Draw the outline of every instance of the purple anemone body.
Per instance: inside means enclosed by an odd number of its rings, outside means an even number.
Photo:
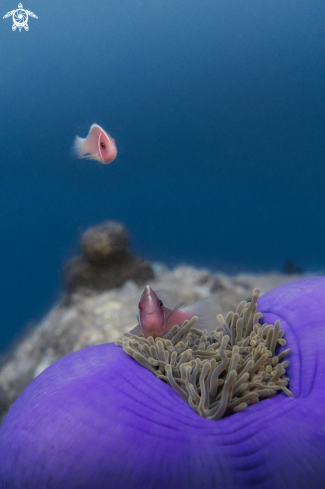
[[[324,489],[325,482],[325,278],[319,277],[297,281],[274,289],[259,300],[259,311],[263,312],[265,321],[272,323],[279,318],[289,347],[293,349],[288,370],[291,381],[289,387],[297,397],[291,398],[282,393],[249,407],[244,411],[215,422],[199,417],[172,388],[161,381],[113,344],[107,344],[89,348],[69,355],[48,368],[29,385],[13,405],[0,430],[0,488],[103,489],[182,489],[237,489],[269,489],[300,488]]]

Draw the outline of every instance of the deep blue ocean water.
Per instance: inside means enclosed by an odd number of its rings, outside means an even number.
[[[102,0],[57,2],[23,0],[23,7],[35,13],[39,19],[29,18],[29,32],[12,31],[12,18],[1,19],[7,12],[17,8],[18,0],[1,0],[0,25],[0,143],[1,173],[0,186],[1,326],[0,349],[5,347],[27,323],[38,320],[60,296],[62,267],[66,259],[77,253],[79,236],[89,226],[111,218],[125,222],[132,236],[132,250],[145,258],[173,265],[183,263],[231,272],[279,270],[288,258],[310,271],[324,269],[325,249],[325,141],[325,3],[320,0],[225,0]],[[118,158],[109,166],[71,158],[70,150],[75,134],[85,137],[93,121],[99,123],[117,140]]]

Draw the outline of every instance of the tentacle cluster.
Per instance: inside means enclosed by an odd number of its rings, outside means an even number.
[[[235,312],[229,312],[225,320],[221,314],[217,316],[219,324],[211,335],[194,327],[198,319],[195,315],[190,321],[185,321],[181,327],[176,325],[162,338],[143,337],[127,334],[115,344],[123,347],[124,351],[162,380],[169,384],[178,394],[184,398],[199,415],[212,420],[219,420],[224,416],[244,410],[248,405],[273,396],[279,391],[283,391],[290,396],[294,396],[287,387],[289,380],[285,373],[289,362],[283,359],[292,351],[288,348],[276,355],[277,345],[285,346],[284,333],[280,328],[280,320],[276,321],[274,325],[259,323],[263,315],[257,311],[257,300],[261,291],[254,289],[251,302],[241,302]]]

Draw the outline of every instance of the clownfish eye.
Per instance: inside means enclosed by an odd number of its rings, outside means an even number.
[[[100,144],[101,148],[106,149],[106,145],[102,142]]]
[[[163,303],[160,299],[158,303],[158,304],[160,308],[163,308]]]

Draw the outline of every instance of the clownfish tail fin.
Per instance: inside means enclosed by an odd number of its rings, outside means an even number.
[[[77,136],[76,135],[72,148],[72,154],[77,158],[83,158],[84,154],[85,154],[84,147],[84,141],[86,140]]]

